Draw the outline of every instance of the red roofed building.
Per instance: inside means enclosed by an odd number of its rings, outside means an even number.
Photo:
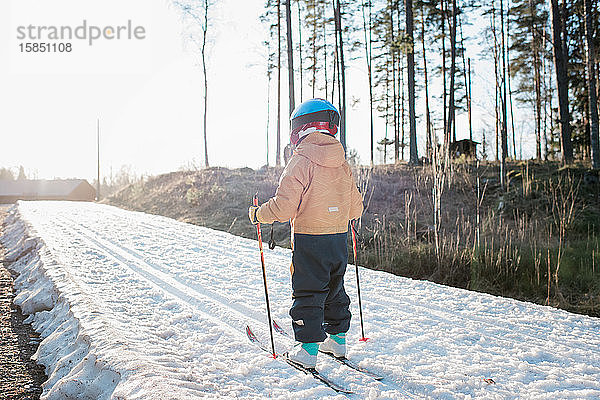
[[[95,201],[96,191],[86,180],[80,179],[68,179],[66,180],[0,180],[0,203],[13,203],[19,200],[60,200],[83,201]]]

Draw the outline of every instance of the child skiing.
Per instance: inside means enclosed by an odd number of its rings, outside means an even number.
[[[292,221],[293,233],[293,252],[291,268],[292,277],[293,303],[290,312],[295,338],[298,344],[287,356],[290,360],[307,368],[315,368],[318,350],[341,357],[346,355],[345,337],[350,325],[349,299],[344,288],[344,277],[348,256],[347,244],[348,222],[361,216],[363,209],[362,199],[355,183],[341,143],[335,138],[340,120],[339,112],[331,103],[322,99],[311,99],[300,104],[292,113],[290,139],[296,148],[281,176],[275,196],[259,207],[251,206],[249,210],[250,221],[254,224]]]

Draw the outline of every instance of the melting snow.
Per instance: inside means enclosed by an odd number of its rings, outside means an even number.
[[[265,343],[269,343],[260,262],[256,241],[162,217],[91,203],[51,202],[21,202],[12,210],[2,241],[9,251],[5,257],[20,274],[15,283],[18,295],[15,299],[44,339],[34,358],[45,366],[49,379],[44,385],[43,399],[163,399],[216,398],[345,398],[284,363],[270,358],[247,340],[244,330],[247,323]],[[380,383],[323,357],[318,360],[318,368],[337,383],[354,391],[356,398],[512,399],[517,398],[556,399],[596,399],[600,397],[600,320],[536,305],[400,277],[382,272],[360,268],[365,328],[369,342],[359,342],[360,330],[356,300],[354,266],[347,267],[346,286],[352,301],[353,322],[348,337],[350,359],[385,377]],[[290,254],[289,249],[264,250],[273,317],[290,332],[288,312],[291,301],[289,270]],[[280,354],[291,346],[291,339],[276,335],[276,350]]]

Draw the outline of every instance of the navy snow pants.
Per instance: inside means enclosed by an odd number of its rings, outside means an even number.
[[[347,237],[347,233],[319,235],[299,234],[294,234],[294,249],[292,259],[293,269],[292,276],[293,304],[290,310],[290,314],[296,340],[303,343],[322,342],[327,337],[325,333],[336,334],[348,331],[351,317],[349,309],[350,300],[344,289],[344,276],[348,258]]]

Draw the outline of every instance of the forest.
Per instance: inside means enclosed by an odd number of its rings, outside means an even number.
[[[405,275],[530,300],[596,315],[600,299],[600,281],[598,273],[600,204],[598,174],[600,159],[598,139],[599,15],[597,0],[529,0],[476,2],[452,0],[428,1],[341,1],[303,0],[283,2],[267,0],[262,20],[270,28],[268,77],[276,82],[277,121],[281,120],[282,69],[287,69],[289,106],[311,97],[324,97],[338,106],[344,122],[353,90],[347,86],[345,74],[349,62],[363,62],[370,110],[370,160],[357,173],[368,210],[362,220],[363,232],[361,242],[369,266]],[[490,99],[473,99],[472,78],[476,73],[491,83]],[[489,104],[490,124],[474,133],[475,104]],[[280,165],[281,128],[278,123],[275,165]],[[384,121],[385,136],[378,140],[374,127],[377,119]],[[340,141],[346,146],[346,129],[342,123]],[[528,143],[530,156],[524,157],[523,141]],[[298,20],[290,18],[293,7]],[[474,64],[485,69],[474,72]],[[516,127],[515,120],[527,122]]]
[[[523,159],[518,134],[531,137],[536,161],[559,161],[564,165],[581,160],[592,163],[592,168],[599,169],[598,130],[598,37],[599,15],[597,2],[592,0],[549,2],[536,0],[479,2],[450,0],[436,1],[347,1],[302,0],[286,2],[267,0],[261,22],[269,26],[271,37],[265,43],[269,52],[267,71],[269,82],[276,81],[275,106],[279,122],[282,111],[281,86],[287,83],[290,111],[296,103],[311,97],[326,98],[339,107],[343,119],[354,91],[347,87],[345,76],[348,62],[362,62],[365,67],[371,117],[370,165],[377,164],[375,153],[384,152],[383,163],[406,160],[412,165],[433,160],[436,153],[453,158],[457,155],[453,143],[457,142],[457,116],[466,115],[467,126],[458,126],[463,139],[478,140],[477,158],[499,161],[502,168],[500,177],[504,183],[506,176],[505,161]],[[490,70],[477,72],[494,83],[493,104],[494,123],[489,130],[473,133],[472,63],[486,58]],[[375,140],[374,119],[385,119],[385,138]],[[530,131],[517,133],[514,116],[530,119]],[[278,125],[275,164],[280,165],[281,129]],[[342,126],[340,139],[345,146],[347,130]],[[292,21],[292,8],[298,20]]]
[[[326,98],[338,107],[342,117],[339,138],[353,167],[367,207],[359,226],[360,264],[405,276],[532,301],[592,315],[600,315],[600,203],[598,125],[600,11],[596,0],[487,0],[483,2],[452,0],[422,1],[266,0],[260,20],[269,35],[264,40],[267,105],[265,145],[267,157],[265,166],[253,178],[266,195],[274,191],[277,176],[289,152],[287,119],[297,104],[312,97]],[[249,172],[209,168],[206,123],[204,127],[204,171],[197,170],[171,184],[191,209],[171,216],[193,222],[251,236],[250,228],[237,225],[239,211],[256,187],[233,187],[227,182]],[[214,1],[181,0],[174,3],[195,29],[193,38],[202,60],[205,87],[204,120],[210,87],[207,75],[206,39],[211,33],[211,12],[219,3]],[[113,195],[112,203],[136,209],[158,208],[149,204],[135,206],[138,193],[152,192],[153,179]],[[359,131],[346,126],[360,102],[367,104],[370,129]],[[218,214],[207,204],[218,203],[235,198],[239,207]],[[358,142],[351,135],[369,135],[368,150],[347,147],[347,141]],[[286,227],[275,227],[275,235],[285,242]],[[359,94],[358,84],[365,82],[367,89]],[[367,160],[359,160],[358,153],[370,155]],[[268,140],[276,132],[274,145]],[[160,183],[169,176],[155,178]]]

